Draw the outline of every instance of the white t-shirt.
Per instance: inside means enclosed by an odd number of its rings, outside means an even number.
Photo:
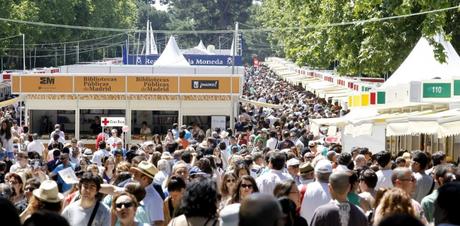
[[[391,169],[387,169],[385,170],[380,170],[376,172],[378,179],[375,189],[376,190],[380,188],[392,188],[393,186],[391,179],[392,174],[392,170]]]
[[[27,152],[36,152],[41,156],[43,156],[43,152],[45,149],[45,148],[42,142],[35,140],[34,140],[28,144],[27,147]]]
[[[90,217],[95,206],[88,208],[82,208],[80,205],[81,200],[72,203],[64,209],[61,215],[67,220],[70,226],[76,226],[87,225],[89,221]],[[95,216],[92,223],[92,226],[110,226],[111,220],[110,210],[104,203],[100,203]]]
[[[328,186],[328,183],[321,183],[317,181],[310,183],[307,186],[305,194],[301,204],[300,215],[308,221],[306,222],[311,222],[314,213],[316,209],[320,206],[328,203],[331,199],[331,197]]]
[[[270,148],[270,150],[275,150],[278,143],[279,143],[277,139],[272,137],[273,138],[268,139],[266,144],[267,145],[265,146]]]
[[[102,166],[102,159],[105,157],[109,157],[110,155],[110,154],[107,150],[103,149],[99,149],[99,150],[95,152],[91,161],[94,165],[95,164],[99,166]]]
[[[259,189],[259,192],[273,195],[273,191],[277,183],[285,181],[289,179],[293,179],[290,175],[279,170],[276,170],[272,169],[267,173],[260,176],[256,179],[256,182]]]
[[[163,200],[156,190],[153,186],[153,183],[151,184],[145,188],[146,194],[143,200],[145,209],[149,218],[151,224],[152,223],[156,221],[164,221],[163,204]]]

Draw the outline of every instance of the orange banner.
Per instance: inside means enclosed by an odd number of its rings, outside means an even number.
[[[178,93],[178,77],[173,77],[151,76],[128,76],[127,78],[128,84],[127,88],[129,93]]]
[[[72,93],[72,87],[73,81],[71,76],[25,76],[23,75],[21,79],[21,92],[30,93]],[[17,84],[14,84],[17,78],[13,78],[14,90]]]
[[[125,93],[125,76],[75,76],[75,92],[78,93]]]

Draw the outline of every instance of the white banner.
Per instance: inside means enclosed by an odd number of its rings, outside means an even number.
[[[223,130],[226,130],[226,116],[211,116],[211,128],[214,132],[215,128],[219,128]]]
[[[125,117],[107,117],[101,116],[101,126],[104,127],[121,127],[125,126]]]

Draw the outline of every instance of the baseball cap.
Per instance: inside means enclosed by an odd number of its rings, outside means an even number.
[[[315,168],[314,167],[315,172],[322,173],[332,173],[332,165],[330,161],[326,160],[321,160],[317,162]]]

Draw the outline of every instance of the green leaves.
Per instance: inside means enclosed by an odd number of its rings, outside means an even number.
[[[455,6],[459,4],[460,0],[324,0],[320,1],[312,0],[299,1],[291,0],[265,0],[259,17],[265,28],[273,29],[269,36],[274,43],[284,43],[284,53],[289,58],[302,66],[306,65],[316,68],[331,69],[335,68],[341,75],[360,76],[380,76],[393,72],[399,66],[422,35],[426,37],[434,43],[433,36],[439,33],[444,33],[452,36],[453,44],[460,43],[460,29],[459,12],[455,10],[382,21],[376,21],[382,18],[403,15]],[[377,20],[375,21],[348,25],[324,26],[337,23],[366,20]],[[441,62],[446,59],[441,46],[436,46],[435,55]]]

